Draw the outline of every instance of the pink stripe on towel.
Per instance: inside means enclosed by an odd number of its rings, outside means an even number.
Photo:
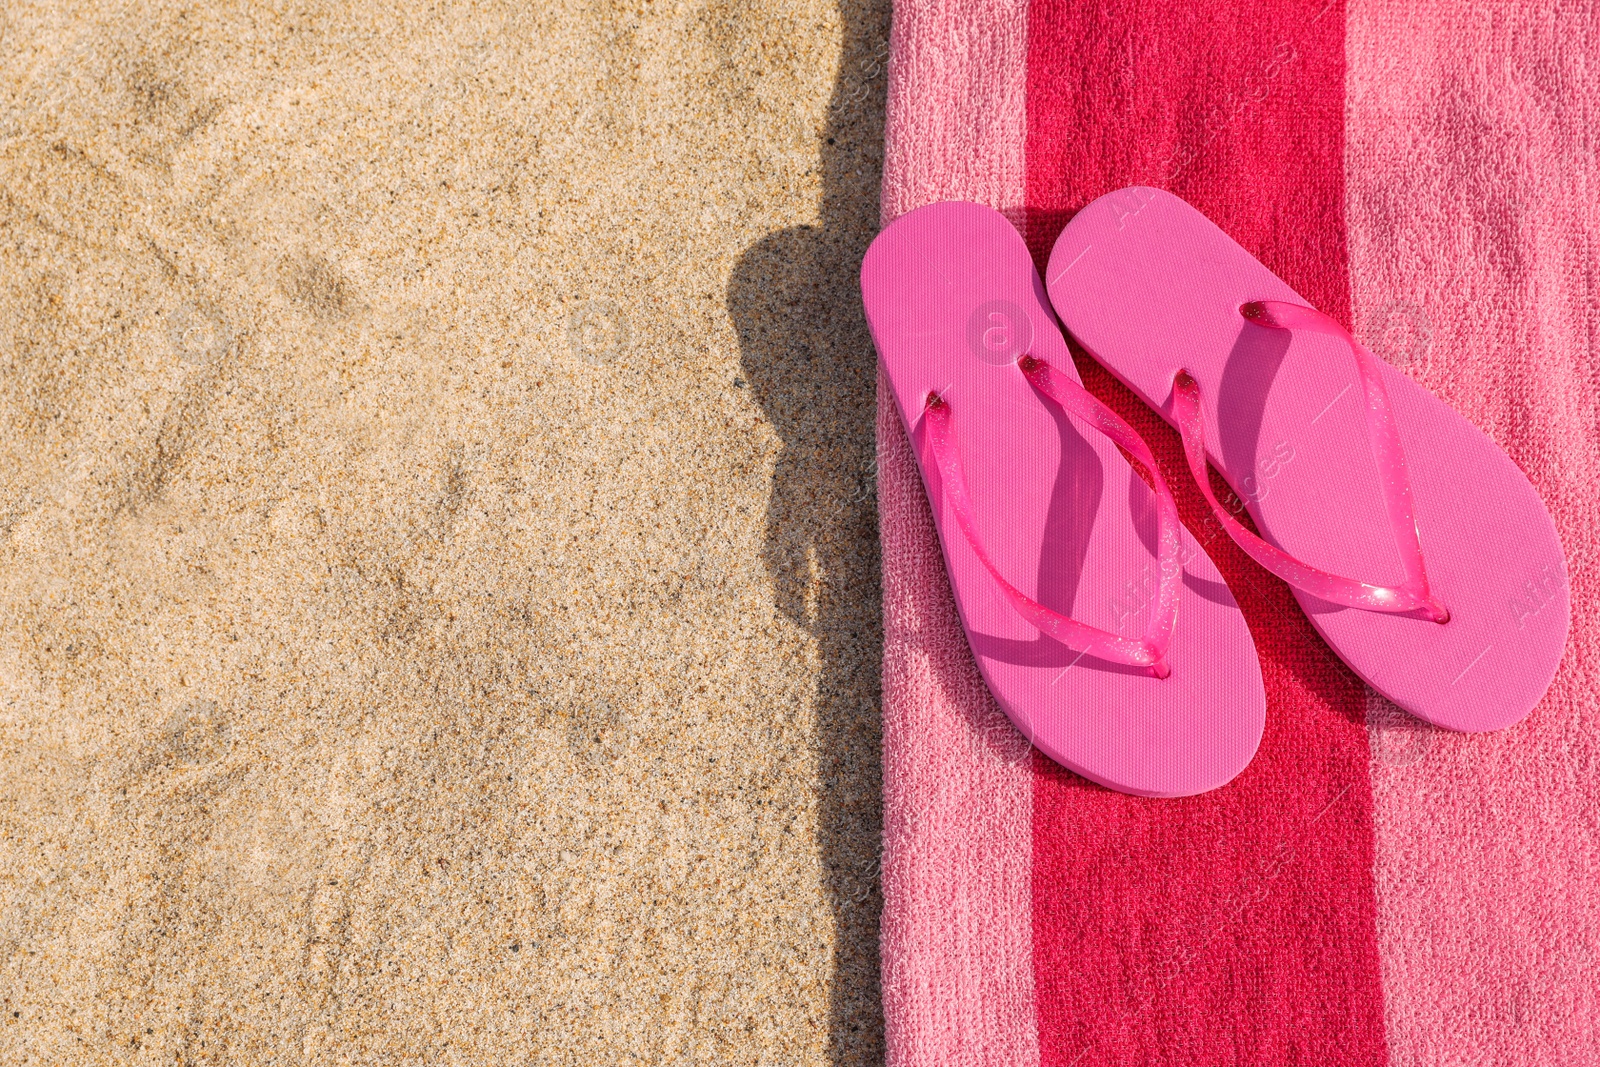
[[[893,1067],[1038,1064],[1031,931],[1032,794],[1029,747],[989,697],[976,669],[957,617],[921,480],[886,385],[880,378],[877,423],[885,637],[883,685],[884,801],[882,964],[888,1063]],[[1024,196],[1026,0],[904,0],[896,5],[891,43],[882,208],[884,222],[933,200],[968,199],[1015,212]]]
[[[1433,0],[1349,0],[1347,205],[1356,327],[1370,344],[1485,429],[1524,469],[1552,510],[1568,554],[1574,612],[1567,658],[1550,694],[1525,722],[1501,734],[1463,735],[1434,730],[1374,698],[1369,721],[1377,843],[1376,874],[1388,1037],[1395,1064],[1600,1064],[1600,748],[1595,681],[1600,585],[1596,577],[1600,462],[1596,450],[1600,312],[1596,298],[1600,187],[1594,136],[1600,117],[1600,22],[1593,2],[1469,4]],[[1507,612],[1538,611],[1549,575],[1528,574],[1528,597]]]

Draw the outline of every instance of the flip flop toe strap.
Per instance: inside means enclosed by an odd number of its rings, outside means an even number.
[[[1344,341],[1354,356],[1363,393],[1370,445],[1380,473],[1384,502],[1407,579],[1399,585],[1384,586],[1343,577],[1309,565],[1260,538],[1238,522],[1213,494],[1208,477],[1199,385],[1186,369],[1178,371],[1173,384],[1173,416],[1181,435],[1189,468],[1220,524],[1251,559],[1293,587],[1334,604],[1385,613],[1418,612],[1422,617],[1438,623],[1449,622],[1449,612],[1430,592],[1414,513],[1409,478],[1401,443],[1377,359],[1332,318],[1312,308],[1279,301],[1253,301],[1239,308],[1246,320],[1264,328],[1322,333]]]
[[[1166,655],[1175,621],[1181,575],[1180,524],[1176,505],[1146,444],[1127,423],[1067,376],[1053,375],[1048,363],[1026,354],[1017,363],[1032,385],[1061,408],[1111,439],[1141,462],[1154,483],[1158,523],[1158,579],[1155,599],[1142,638],[1130,638],[1072,619],[1038,603],[1005,580],[981,542],[954,432],[951,404],[935,392],[927,395],[924,411],[926,437],[941,476],[944,493],[959,526],[975,554],[1017,613],[1049,637],[1076,651],[1121,664],[1145,667],[1158,679],[1170,676]]]

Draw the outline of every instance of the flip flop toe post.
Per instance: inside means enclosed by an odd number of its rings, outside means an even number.
[[[1022,238],[1002,215],[982,205],[946,201],[907,214],[882,231],[864,258],[861,281],[867,319],[927,489],[957,609],[978,666],[993,696],[1018,729],[1057,763],[1114,790],[1146,796],[1187,796],[1223,785],[1247,766],[1261,738],[1265,701],[1255,649],[1240,611],[1209,559],[1179,523],[1175,506],[1145,445],[1130,428],[1083,389]],[[1150,471],[1148,483],[1123,457],[1119,445]]]

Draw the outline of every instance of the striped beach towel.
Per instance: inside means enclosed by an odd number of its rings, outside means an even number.
[[[1255,762],[1228,787],[1194,798],[1155,801],[1092,787],[1029,749],[984,690],[954,612],[923,488],[884,383],[878,417],[885,626],[883,995],[891,1065],[1310,1064],[1537,1065],[1600,1064],[1600,792],[1595,555],[1600,531],[1600,267],[1595,250],[1600,199],[1600,14],[1592,0],[1471,4],[1433,0],[1319,0],[1242,4],[1200,0],[899,0],[892,30],[883,221],[937,199],[975,199],[1007,212],[1026,236],[1040,266],[1066,219],[1098,195],[1133,183],[1164,187],[1189,200],[1298,291],[1488,432],[1526,472],[1555,517],[1569,560],[1574,619],[1566,659],[1548,696],[1526,721],[1500,734],[1453,735],[1409,718],[1366,689],[1319,640],[1286,589],[1217,537],[1205,545],[1236,593],[1259,649],[1270,706]],[[1172,432],[1092,361],[1078,359],[1085,382],[1151,442],[1193,530],[1205,514]],[[1521,610],[1538,612],[1544,588],[1535,575]]]

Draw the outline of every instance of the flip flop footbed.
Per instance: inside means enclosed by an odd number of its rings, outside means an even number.
[[[1120,791],[1153,796],[1189,795],[1222,785],[1246,766],[1260,741],[1265,703],[1255,650],[1242,615],[1212,563],[1186,532],[1182,536],[1182,584],[1165,677],[1082,653],[1045,636],[1019,614],[977,556],[956,521],[928,440],[924,405],[930,392],[945,399],[981,541],[1006,581],[1051,609],[1102,629],[1136,638],[1144,631],[1160,579],[1155,496],[1110,440],[1065,414],[1036,391],[1016,362],[1029,353],[1076,383],[1076,372],[1022,238],[1002,215],[978,204],[940,203],[910,213],[886,228],[869,250],[862,268],[863,302],[877,348],[922,471],[959,613],[982,676],[1012,722],[1051,758],[1086,777]]]
[[[1098,360],[1170,420],[1174,376],[1182,367],[1198,382],[1209,459],[1243,501],[1265,539],[1316,568],[1378,584],[1398,585],[1404,577],[1402,559],[1387,514],[1354,361],[1344,341],[1326,335],[1264,328],[1244,320],[1240,305],[1263,300],[1309,304],[1193,207],[1166,192],[1136,187],[1102,197],[1077,214],[1057,240],[1047,272],[1050,300],[1068,330]],[[1485,434],[1404,374],[1384,364],[1383,377],[1409,472],[1415,519],[1432,593],[1452,614],[1449,623],[1336,606],[1299,591],[1295,594],[1326,642],[1372,687],[1415,715],[1446,728],[1474,731],[1502,728],[1527,715],[1549,686],[1564,650],[1569,611],[1565,561],[1553,522],[1524,474]]]

